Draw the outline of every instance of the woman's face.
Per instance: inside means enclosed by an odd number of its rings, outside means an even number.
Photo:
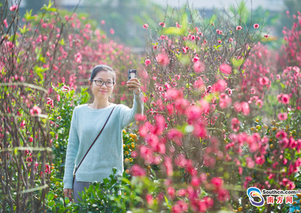
[[[109,82],[113,83],[113,75],[111,72],[107,71],[99,71],[92,81],[93,82],[89,81],[90,87],[91,90],[95,98],[102,99],[108,99],[111,94],[112,94],[114,87],[114,85],[111,87],[106,86],[106,84],[101,85],[103,86],[98,86],[94,80],[100,80],[103,82]]]

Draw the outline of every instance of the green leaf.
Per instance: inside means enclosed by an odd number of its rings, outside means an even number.
[[[211,17],[210,22],[209,20],[210,24],[215,22],[217,18],[217,17],[214,13]]]
[[[53,192],[49,192],[47,196],[47,200],[50,201],[54,199],[54,195],[55,196]]]
[[[170,27],[170,28],[165,29],[161,31],[161,34],[168,35],[179,35],[177,36],[182,35],[185,33],[185,30],[178,28],[174,27]]]
[[[68,197],[65,197],[65,203],[68,204],[70,203],[68,202],[70,202]]]
[[[63,37],[59,42],[60,45],[64,46],[65,44]]]
[[[238,68],[239,67],[244,63],[245,59],[244,58],[240,59],[235,59],[234,56],[231,60],[232,64],[233,64],[234,68]]]
[[[27,9],[26,12],[24,16],[25,20],[28,21],[34,19],[34,17],[30,14],[32,14],[32,10],[28,11]]]
[[[20,27],[19,29],[21,33],[22,34],[26,33],[28,30],[26,27],[26,25],[24,25],[22,29]]]

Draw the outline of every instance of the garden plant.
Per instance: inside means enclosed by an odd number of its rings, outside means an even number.
[[[187,6],[178,10],[166,10],[165,17],[154,30],[146,23],[140,28],[148,33],[146,54],[143,58],[131,54],[128,48],[109,39],[105,33],[97,28],[97,24],[85,15],[61,11],[53,7],[51,2],[43,7],[41,13],[33,16],[29,10],[22,19],[18,14],[19,3],[11,6],[6,0],[0,7],[3,20],[0,24],[0,77],[1,116],[0,125],[0,208],[2,212],[170,212],[216,212],[222,211],[261,212],[285,212],[298,209],[300,194],[296,195],[292,203],[287,202],[267,204],[257,207],[252,205],[246,192],[248,188],[294,190],[300,188],[301,144],[300,122],[301,116],[300,111],[301,107],[300,86],[301,75],[299,66],[301,62],[300,43],[301,13],[290,16],[294,22],[293,29],[283,29],[284,41],[281,51],[270,50],[265,44],[270,38],[258,21],[244,23],[241,15],[234,10],[206,19],[192,8]],[[146,111],[144,115],[136,115],[137,122],[123,130],[125,172],[122,177],[116,177],[114,167],[110,177],[101,183],[94,183],[81,195],[82,201],[76,204],[63,197],[63,177],[65,156],[72,113],[75,106],[89,102],[90,96],[86,85],[90,70],[97,64],[110,64],[117,72],[117,88],[112,99],[114,103],[129,104],[132,97],[125,87],[127,69],[137,67],[143,85],[144,99]]]

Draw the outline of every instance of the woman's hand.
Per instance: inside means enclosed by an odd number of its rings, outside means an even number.
[[[134,78],[130,79],[127,83],[127,87],[128,85],[129,90],[134,90],[135,94],[138,95],[139,95],[141,91],[141,87],[140,82],[137,78]]]
[[[72,189],[65,188],[63,191],[64,192],[64,196],[69,198],[69,199],[72,203]]]

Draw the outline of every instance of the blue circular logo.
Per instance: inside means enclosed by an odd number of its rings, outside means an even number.
[[[247,189],[247,194],[252,205],[258,207],[259,207],[263,206],[265,202],[264,198],[261,193],[260,189],[259,189],[255,187],[251,187]],[[256,197],[260,198],[260,201],[256,201],[255,202],[254,197]]]

